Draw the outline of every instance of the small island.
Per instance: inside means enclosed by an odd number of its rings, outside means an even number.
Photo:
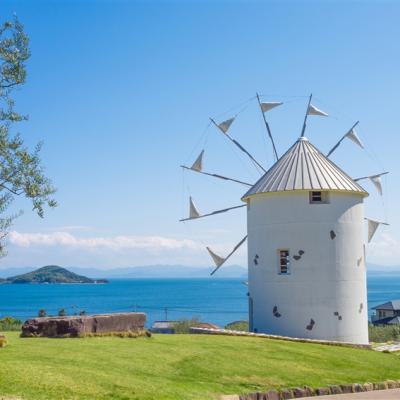
[[[4,280],[0,280],[0,283],[21,284],[74,284],[78,283],[81,284],[108,283],[108,281],[104,279],[95,280],[84,276],[78,275],[59,266],[52,265],[48,266],[45,266],[31,272],[8,278]]]

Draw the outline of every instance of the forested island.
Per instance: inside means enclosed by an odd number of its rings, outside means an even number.
[[[99,279],[97,280],[76,274],[66,269],[59,266],[52,265],[50,266],[45,266],[31,272],[11,277],[4,279],[0,279],[0,283],[7,284],[5,283],[14,284],[74,284],[78,283],[83,284],[104,283],[108,283],[108,281],[104,279]]]

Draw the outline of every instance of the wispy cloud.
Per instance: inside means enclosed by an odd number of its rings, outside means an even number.
[[[382,233],[368,245],[367,250],[367,260],[380,265],[400,265],[400,241],[393,237],[387,233]]]
[[[139,249],[170,250],[186,249],[195,250],[204,247],[193,241],[185,239],[180,239],[158,236],[125,236],[103,237],[99,236],[95,237],[80,237],[64,231],[48,233],[23,233],[12,231],[8,237],[9,242],[14,245],[20,247],[43,246],[56,246],[82,248],[88,249],[103,248],[116,250],[123,249]]]

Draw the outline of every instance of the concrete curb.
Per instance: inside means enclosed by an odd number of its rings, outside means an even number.
[[[222,329],[201,328],[195,327],[190,327],[190,333],[195,334],[211,334],[215,335],[238,336],[253,337],[287,341],[296,342],[318,344],[336,346],[357,348],[366,349],[370,349],[372,348],[370,344],[357,344],[346,342],[331,341],[325,340],[321,340],[302,338],[295,338],[291,337],[249,332],[241,331],[237,331]]]

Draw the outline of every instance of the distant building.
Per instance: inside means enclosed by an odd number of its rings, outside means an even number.
[[[372,315],[371,320],[374,325],[391,325],[400,324],[400,300],[393,300],[377,306],[373,307],[375,311],[375,315]]]
[[[175,325],[176,321],[155,321],[152,326],[151,328],[151,332],[155,333],[170,334],[174,334],[175,332]]]

